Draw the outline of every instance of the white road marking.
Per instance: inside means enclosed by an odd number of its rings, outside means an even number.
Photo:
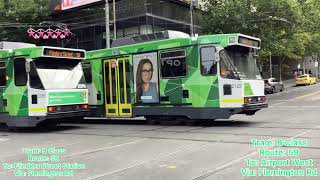
[[[137,167],[138,166],[146,164],[151,162],[154,161],[165,158],[170,156],[175,155],[181,152],[188,150],[200,148],[204,146],[206,146],[210,144],[208,143],[200,145],[184,148],[181,149],[170,153],[166,153],[162,155],[160,155],[156,157],[149,160],[144,161],[136,163],[128,167],[120,169],[110,172],[103,174],[92,176],[87,178],[86,180],[92,180],[100,178],[106,176],[123,171],[133,168]]]
[[[63,156],[63,158],[68,158],[73,156],[82,155],[83,155],[96,152],[102,151],[106,151],[106,150],[114,148],[128,145],[137,143],[142,142],[147,140],[148,139],[144,139],[142,140],[136,141],[125,143],[112,146],[105,147],[91,150],[81,152],[72,154],[70,155]]]
[[[9,139],[4,138],[0,138],[0,142],[8,141]]]

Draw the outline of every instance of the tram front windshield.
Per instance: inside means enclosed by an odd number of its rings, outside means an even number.
[[[232,46],[225,48],[225,49],[234,65],[238,75],[242,80],[252,80],[261,79],[261,75],[258,68],[257,67],[256,60],[252,53],[250,52],[250,48],[239,46]]]
[[[65,89],[86,88],[85,83],[83,71],[82,66],[80,60],[71,59],[55,58],[38,58],[30,63],[30,74],[29,72],[30,80],[30,85],[32,88],[41,89],[51,90],[56,89]]]

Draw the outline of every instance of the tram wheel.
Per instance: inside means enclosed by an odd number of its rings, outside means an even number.
[[[60,123],[56,122],[43,122],[38,124],[37,124],[36,128],[40,130],[54,129],[58,127],[56,126]]]
[[[159,123],[158,118],[155,116],[147,116],[146,118],[147,124],[151,125],[155,125]]]
[[[181,123],[181,118],[178,116],[159,116],[159,123],[162,125],[180,125]]]
[[[214,124],[214,119],[205,119],[207,120],[203,120],[204,127],[205,126],[213,126]]]
[[[246,115],[250,116],[254,115],[257,111],[253,111],[255,110],[246,112]]]
[[[8,131],[11,132],[18,132],[18,128],[16,127],[8,127]]]
[[[193,119],[185,119],[184,122],[185,125],[188,126],[195,126],[197,121]]]

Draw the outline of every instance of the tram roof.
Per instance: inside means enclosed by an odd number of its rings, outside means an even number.
[[[249,48],[260,49],[261,43],[261,39],[237,33],[232,34],[225,34],[207,35],[195,37],[190,37],[170,39],[166,39],[151,41],[140,43],[121,46],[108,49],[104,49],[89,51],[87,51],[87,59],[95,59],[107,57],[111,57],[123,55],[134,54],[154,51],[159,50],[171,49],[189,46],[196,45],[215,44],[224,47],[236,45],[247,47]]]

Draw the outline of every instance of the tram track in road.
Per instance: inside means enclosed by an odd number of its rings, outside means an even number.
[[[162,128],[153,129],[147,130],[142,130],[139,132],[148,132],[152,131],[163,132],[190,132],[198,130],[207,129],[205,128],[223,127],[227,127],[227,124],[226,126],[222,126],[218,124],[214,124],[215,123],[217,123],[213,121],[213,125],[209,126],[196,127],[193,129],[191,129],[183,131],[165,130],[166,128],[179,127],[189,127],[187,126],[169,126]],[[276,126],[264,126],[260,125],[256,126],[245,126],[247,125],[233,126],[232,125],[229,127],[233,127],[250,128],[250,127],[257,128],[268,128],[287,129],[298,129],[296,130],[303,129],[310,129],[307,127],[281,127],[274,125]],[[278,124],[297,125],[320,125],[320,122],[319,124],[311,123],[287,123],[275,122],[269,121],[271,122],[265,121],[259,121],[258,124]],[[103,128],[85,127],[87,129],[96,129],[98,130]],[[232,120],[228,122],[250,122],[249,120],[247,121],[237,121],[239,120],[233,121]],[[134,131],[136,130],[131,130]]]
[[[178,134],[184,133],[193,134],[205,134],[216,135],[214,134],[220,135],[220,134],[240,136],[273,136],[272,134],[268,135],[268,134],[243,133],[238,133],[220,132],[216,132],[214,128],[228,127],[233,128],[231,127],[240,128],[247,128],[266,129],[270,130],[271,129],[278,129],[301,130],[305,130],[309,129],[320,130],[318,127],[320,124],[313,124],[305,123],[303,124],[310,125],[315,125],[314,128],[306,127],[285,127],[277,126],[277,124],[285,124],[289,125],[293,124],[294,125],[298,124],[299,125],[304,125],[301,123],[289,123],[273,122],[269,122],[263,121],[251,126],[249,125],[243,125],[240,123],[245,121],[228,121],[227,124],[229,124],[233,122],[239,125],[232,125],[228,126],[226,125],[222,125],[226,122],[222,122],[222,124],[217,124],[216,126],[206,127],[196,127],[191,129],[185,130],[181,130],[177,131],[173,130],[166,130],[166,128],[182,127],[186,127],[184,126],[170,126],[158,128],[155,128],[147,130],[131,130],[131,132],[127,132],[124,134],[120,135],[102,134],[96,133],[96,131],[93,133],[87,133],[65,132],[56,132],[54,133],[61,134],[82,135],[97,136],[120,137],[132,137],[143,138],[146,136],[136,136],[136,134],[138,134],[146,132],[160,132],[158,133],[165,132],[163,133],[168,132]],[[102,129],[100,128],[87,127],[86,129],[96,130],[97,129]],[[269,125],[264,126],[263,124],[271,124],[271,123],[275,125],[271,126],[267,126]],[[147,137],[150,138],[155,138],[157,137],[151,136]],[[200,131],[202,130],[206,130],[207,128],[207,131]],[[225,130],[228,131],[228,129]],[[285,137],[287,136],[282,136]]]
[[[194,149],[201,149],[201,148],[211,144],[212,142],[217,143],[229,143],[231,142],[217,141],[205,141],[204,144],[199,145],[190,147],[183,148],[173,152],[168,153],[164,153],[144,161],[139,161],[141,162],[134,163],[126,167],[117,169],[104,173],[102,173],[90,176],[85,179],[95,180],[93,179],[98,179],[125,171],[129,170],[130,169],[145,165],[149,163],[163,159],[186,152],[186,151]],[[247,157],[249,157],[253,156],[257,154],[257,150],[246,155],[234,160],[229,163],[223,164],[212,170],[209,170],[208,172],[201,174],[195,178],[193,178],[193,180],[197,180],[204,179],[214,174],[232,166],[237,164]],[[291,136],[286,139],[292,138],[296,138],[304,135],[308,133],[314,129],[310,129],[305,131],[294,136]],[[168,139],[168,138],[155,138],[158,139]],[[273,139],[280,136],[275,136],[277,137],[270,138]],[[248,145],[251,143],[243,143]],[[306,148],[313,149],[311,148],[313,147],[308,147]],[[318,150],[319,148],[312,148]],[[233,142],[236,143],[240,143],[238,142]],[[145,137],[143,138],[147,138],[149,137]],[[173,139],[174,138],[170,138],[169,139]]]
[[[165,140],[170,140],[187,141],[200,142],[217,143],[222,143],[239,144],[251,144],[251,142],[247,141],[249,142],[230,141],[220,140],[203,140],[199,139],[183,138],[173,138],[163,137],[145,136],[120,136],[108,135],[104,135],[102,136],[111,137],[125,137],[143,138],[148,139]],[[282,137],[286,138],[290,138],[292,136],[281,136],[263,135],[255,135],[257,136],[266,137],[275,138]],[[229,132],[229,136],[230,135],[240,136],[238,135],[246,136],[254,136],[250,134],[230,134]],[[314,137],[310,137],[310,139],[320,139],[315,137]],[[206,134],[204,133],[196,133],[199,134]],[[221,134],[223,135],[222,132]],[[78,133],[77,135],[79,135]]]
[[[192,134],[213,135],[222,135],[239,136],[243,136],[250,137],[255,136],[266,137],[275,138],[280,137],[289,138],[292,136],[282,135],[265,134],[245,133],[238,133],[218,132],[214,132],[214,129],[210,132],[198,132],[182,131],[176,132],[178,131],[164,131],[145,130],[141,131],[128,133],[124,135],[111,135],[92,133],[81,133],[61,132],[57,134],[61,134],[76,135],[83,136],[81,135],[91,136],[110,137],[135,138],[148,139],[169,140],[191,141],[199,142],[222,143],[227,143],[246,144],[250,144],[250,142],[229,141],[225,140],[206,140],[202,139],[182,138],[163,137],[151,136],[141,136],[137,135],[140,133],[147,132],[168,132],[175,133],[175,135],[184,134],[188,134],[192,135]],[[308,130],[310,129],[315,130],[319,130],[319,126],[314,128],[296,128],[293,130]],[[267,127],[259,127],[262,129],[277,129],[277,127],[273,128]],[[208,127],[204,127],[202,128],[197,128],[197,130],[205,129]],[[307,138],[314,139],[319,139],[316,137],[309,137]],[[255,128],[257,127],[253,127],[251,128]],[[282,128],[285,129],[287,128]]]
[[[124,171],[144,165],[152,162],[155,161],[170,157],[178,154],[181,153],[185,152],[189,150],[199,149],[204,147],[210,145],[209,143],[204,143],[206,144],[202,144],[194,146],[182,148],[178,150],[168,153],[164,153],[155,157],[151,158],[151,159],[135,163],[131,165],[124,168],[119,169],[104,173],[95,175],[94,176],[90,176],[83,180],[93,180],[101,178],[107,176]]]
[[[173,152],[165,153],[161,154],[149,159],[135,163],[132,164],[126,167],[117,169],[112,171],[95,175],[91,176],[86,179],[97,179],[124,171],[141,166],[145,165],[154,161],[157,161],[163,159],[186,152],[186,151],[194,149],[200,149],[204,147],[213,143],[229,143],[248,144],[248,145],[251,143],[243,143],[227,141],[202,141],[196,140],[197,141],[199,142],[203,142],[201,145],[182,148],[178,150]],[[134,141],[117,145],[105,148],[98,149],[92,150],[86,152],[78,153],[70,155],[63,157],[64,158],[72,157],[80,155],[84,155],[93,154],[98,152],[105,151],[112,148],[116,148],[120,146],[123,146],[128,145],[132,143],[138,143]],[[185,139],[165,138],[149,138],[152,139],[164,139],[177,140],[196,141],[191,139]],[[139,141],[140,142],[144,141],[144,139],[148,139],[148,137],[142,137],[145,138]],[[2,172],[4,173],[0,173],[0,175],[5,173],[7,172]],[[272,137],[275,138],[277,137]]]

